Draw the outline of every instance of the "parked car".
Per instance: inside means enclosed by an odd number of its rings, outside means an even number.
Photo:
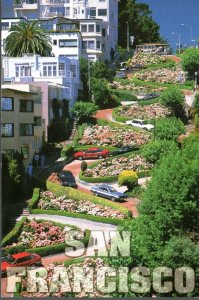
[[[106,158],[108,156],[109,152],[110,151],[106,149],[94,148],[89,148],[88,150],[84,151],[80,151],[75,153],[74,156],[75,159],[79,159],[80,160],[85,159],[96,158],[94,159],[99,158],[99,159]]]
[[[127,73],[126,75],[125,71],[117,71],[115,77],[118,78],[123,78],[121,79],[127,78]]]
[[[145,124],[144,121],[145,120],[136,119],[127,121],[126,120],[126,124],[129,125],[140,128],[144,129],[148,131],[150,131],[154,129],[154,125],[150,124]]]
[[[4,257],[4,259],[1,263],[1,272],[2,276],[6,276],[6,271],[7,267],[14,267],[35,266],[42,266],[41,256],[37,254],[25,252],[20,252],[22,253],[12,254],[14,255],[9,255],[6,257]]]
[[[135,146],[124,146],[120,148],[119,148],[116,150],[110,152],[108,156],[112,156],[121,154],[126,153],[132,151],[136,149],[139,149]]]
[[[127,198],[127,197],[128,196],[123,193],[119,192],[111,186],[104,184],[102,185],[97,185],[92,187],[91,190],[92,193],[97,196],[101,196],[101,197],[109,199],[113,201],[123,200]]]
[[[148,100],[156,98],[160,96],[160,93],[149,93],[145,95],[144,96],[141,100]]]
[[[58,179],[62,186],[67,186],[77,188],[77,185],[75,179],[73,175],[70,171],[66,170],[64,170],[62,171],[57,174]]]

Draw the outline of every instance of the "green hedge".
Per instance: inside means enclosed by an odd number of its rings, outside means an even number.
[[[71,159],[69,158],[73,157],[74,151],[74,147],[71,145],[66,145],[68,146],[64,146],[62,149],[61,153],[61,157],[65,158],[66,159]]]
[[[130,91],[126,90],[111,89],[111,93],[122,99],[119,100],[124,101],[137,101],[137,98],[135,94]]]
[[[80,172],[79,177],[80,180],[90,183],[105,183],[116,182],[118,179],[118,175],[112,176],[96,177],[89,177],[83,176],[82,172]],[[144,170],[142,171],[141,171],[137,173],[138,177],[138,178],[149,177],[151,173],[151,171],[149,170]]]
[[[13,229],[4,237],[2,241],[1,246],[4,247],[10,244],[11,244],[16,241],[21,232],[21,230],[24,224],[27,220],[27,219],[28,218],[24,217],[18,222],[17,222]]]
[[[155,82],[145,81],[138,79],[134,77],[133,77],[130,79],[132,84],[132,82],[137,86],[141,86],[151,88],[165,87],[169,87],[176,86],[176,84],[172,83],[167,83]],[[193,87],[188,84],[189,85],[184,84],[180,84],[177,86],[181,89],[192,90]]]
[[[36,207],[39,201],[40,195],[40,189],[38,188],[34,188],[32,197],[28,202],[28,206],[30,213],[32,209]]]
[[[90,202],[95,204],[98,205],[106,206],[119,211],[126,215],[128,214],[128,209],[124,207],[117,203],[92,195],[85,192],[68,187],[61,186],[51,182],[47,181],[47,189],[52,192],[57,196],[59,197],[60,196],[65,195],[69,198],[73,199],[77,201],[83,200],[90,201]],[[82,214],[81,214],[79,215],[84,215]]]
[[[55,215],[59,215],[67,217],[78,218],[83,219],[90,220],[94,222],[98,222],[103,223],[117,225],[122,225],[125,219],[105,218],[107,217],[105,217],[95,216],[86,214],[78,213],[66,212],[54,210],[50,210],[34,209],[32,212],[32,214],[42,214]],[[127,216],[128,218],[129,214],[127,211]]]

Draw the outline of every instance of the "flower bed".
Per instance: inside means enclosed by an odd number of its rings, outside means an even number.
[[[31,248],[33,249],[39,247],[43,247],[61,244],[64,243],[64,239],[65,233],[66,232],[72,229],[72,227],[68,227],[71,225],[67,225],[65,226],[60,224],[60,225],[55,224],[54,222],[41,220],[35,220],[37,219],[29,220],[28,219],[23,223],[23,227],[21,229],[20,235],[17,237],[16,242],[4,248],[4,250],[8,250],[11,247],[25,246],[27,248]],[[81,231],[80,232],[79,238],[83,238],[84,237],[84,233],[85,232]]]
[[[134,77],[144,81],[156,82],[165,83],[171,83],[178,84],[180,83],[179,78],[179,73],[181,73],[183,74],[181,69],[179,68],[177,69],[164,69],[150,70],[142,72],[136,72],[134,75]],[[184,74],[183,77],[185,78]]]
[[[159,103],[154,103],[154,104],[142,106],[138,104],[129,105],[118,107],[120,108],[115,109],[115,113],[119,115],[119,116],[123,116],[128,118],[147,119],[154,119],[154,116],[156,116],[156,118],[162,118],[167,117],[171,115],[171,110],[168,108],[163,106]]]
[[[167,59],[163,56],[162,56],[155,54],[148,54],[146,55],[141,52],[137,52],[128,62],[128,66],[131,67],[135,66],[137,64],[141,64],[145,67],[149,65],[163,64],[167,62]]]
[[[99,146],[111,145],[112,146],[124,146],[129,145],[127,146],[133,145],[140,146],[147,143],[148,142],[150,138],[148,134],[143,133],[142,131],[138,132],[134,131],[135,130],[119,127],[112,128],[109,126],[104,126],[94,125],[96,126],[88,127],[86,128],[80,141],[79,140],[79,144],[83,145],[87,145],[96,144]]]
[[[51,210],[54,209],[60,211],[64,211],[76,213],[82,213],[90,215],[104,217],[113,218],[117,218],[121,219],[125,217],[123,213],[106,206],[98,205],[85,200],[76,201],[76,200],[68,198],[67,197],[66,195],[59,196],[55,196],[55,194],[49,191],[45,191],[47,192],[42,192],[40,195],[40,199],[38,204],[38,208],[41,209]]]
[[[122,84],[122,81],[116,81],[116,80],[111,83],[109,83],[109,87],[114,90],[119,90],[123,91],[125,90],[138,92],[149,91],[153,90],[153,92],[160,92],[165,90],[165,87],[160,87],[156,86],[150,87],[152,86],[147,86],[144,83],[142,87],[142,82],[130,82],[126,84]],[[135,80],[135,77],[134,78]]]
[[[95,177],[93,178],[100,177],[106,177],[117,176],[123,171],[129,169],[127,170],[132,170],[138,172],[149,170],[153,167],[153,164],[152,164],[148,162],[144,158],[139,155],[133,156],[135,155],[132,155],[128,157],[118,157],[108,160],[106,160],[99,164],[93,168],[88,169],[83,172],[83,176],[88,177]]]
[[[27,284],[31,285],[31,282],[27,277],[23,279],[18,292],[18,296],[25,297],[37,298],[50,297],[76,297],[81,298],[86,297],[90,298],[95,297],[102,297],[106,294],[98,291],[97,286],[97,278],[98,277],[94,276],[93,287],[93,291],[87,292],[83,289],[77,293],[73,293],[74,275],[74,267],[82,268],[82,269],[87,271],[87,276],[89,276],[90,270],[89,268],[92,268],[96,274],[98,270],[103,267],[108,266],[103,259],[99,258],[88,258],[84,259],[72,259],[68,261],[64,264],[59,264],[60,272],[65,265],[66,269],[71,288],[72,289],[70,293],[65,292],[61,292],[59,287],[54,284],[54,292],[50,292],[48,289],[48,292],[27,292]],[[50,265],[46,268],[47,270],[47,281],[50,285],[53,281],[54,265]],[[76,276],[78,276],[77,272],[78,268],[76,271]],[[66,276],[64,272],[63,277]],[[87,284],[87,290],[89,287]]]

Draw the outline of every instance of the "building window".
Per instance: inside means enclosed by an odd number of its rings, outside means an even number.
[[[101,32],[101,26],[97,24],[96,27],[96,32]]]
[[[77,69],[76,65],[71,65],[70,68],[72,78],[76,78],[77,76]]]
[[[57,65],[55,62],[54,64],[48,63],[43,63],[43,76],[45,76],[52,77],[52,76],[56,77],[57,75]]]
[[[4,111],[13,111],[14,109],[14,99],[10,97],[2,97],[1,100],[1,110]]]
[[[95,48],[95,44],[94,41],[88,41],[88,44],[87,45],[88,49],[94,49]]]
[[[87,32],[87,25],[81,25],[81,32]]]
[[[106,35],[106,30],[104,29],[102,29],[102,36],[105,37]]]
[[[34,110],[34,102],[31,100],[19,100],[19,111],[22,112],[33,112]]]
[[[89,25],[88,28],[89,26],[89,30],[87,31],[91,32],[94,32],[94,25]]]
[[[57,45],[57,40],[53,40],[53,45]]]
[[[98,16],[107,16],[107,9],[98,9]]]
[[[70,7],[66,7],[65,10],[65,16],[70,16]]]
[[[96,8],[90,8],[90,17],[95,17],[96,15]]]
[[[65,64],[63,63],[59,63],[59,76],[65,76]]]
[[[15,75],[16,77],[20,77],[31,76],[31,66],[30,68],[29,64],[16,64],[15,67]]]
[[[64,39],[66,40],[59,40],[59,47],[77,47],[78,46],[77,41],[77,39],[70,39],[72,40],[66,39],[68,40]]]
[[[14,135],[14,124],[12,123],[2,123],[1,126],[1,137],[13,137]]]
[[[20,136],[34,136],[34,129],[33,124],[29,123],[25,123],[23,124],[19,124],[19,132]]]
[[[9,30],[9,22],[1,22],[1,29],[4,30]]]
[[[40,117],[35,116],[34,119],[34,126],[42,126],[42,118]]]
[[[96,47],[97,49],[101,49],[101,42],[100,41],[96,41]]]

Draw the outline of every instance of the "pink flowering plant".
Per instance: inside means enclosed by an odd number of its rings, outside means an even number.
[[[128,157],[116,157],[112,159],[102,161],[102,162],[93,168],[89,168],[83,172],[83,175],[87,177],[102,177],[117,176],[123,171],[127,169],[130,170],[138,172],[147,170],[151,170],[153,166],[153,164],[148,162],[146,159],[139,155],[131,155]]]
[[[43,209],[55,209],[61,211],[73,212],[78,213],[82,213],[90,215],[113,218],[123,218],[125,217],[123,213],[114,209],[110,207],[104,206],[99,204],[95,204],[89,201],[85,200],[79,200],[79,201],[72,199],[70,199],[65,195],[57,197],[54,193],[48,191],[46,192],[42,192],[40,195],[40,199],[38,204],[38,208]]]
[[[97,125],[93,126],[90,126],[85,129],[83,133],[83,135],[80,141],[79,140],[79,144],[84,145],[89,145],[94,144],[100,146],[126,146],[126,145],[130,146],[135,145],[140,146],[149,142],[150,138],[149,134],[145,133],[141,131],[137,132],[132,129],[127,129],[125,126],[121,127],[116,127],[112,128],[112,127],[108,125],[104,126]]]
[[[122,106],[117,110],[117,114],[120,116],[128,117],[128,118],[147,119],[154,119],[154,115],[157,118],[163,118],[171,115],[172,112],[171,111],[169,108],[164,106],[159,103],[154,103],[154,104],[142,106],[138,104],[135,104]]]

